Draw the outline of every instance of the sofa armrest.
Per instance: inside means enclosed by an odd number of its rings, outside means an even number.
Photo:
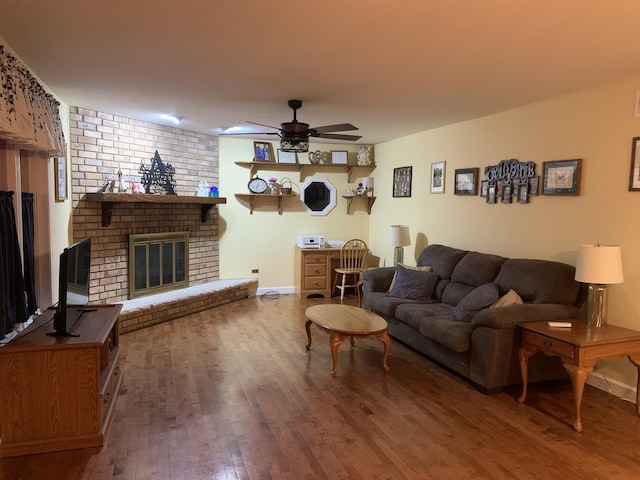
[[[371,292],[387,292],[391,284],[395,271],[395,267],[381,267],[365,270],[363,273],[364,282],[363,289],[363,296]]]
[[[485,309],[477,313],[471,320],[472,327],[485,326],[500,329],[506,329],[513,328],[519,324],[526,322],[563,320],[579,318],[580,314],[578,307],[559,304],[518,304],[502,307]]]

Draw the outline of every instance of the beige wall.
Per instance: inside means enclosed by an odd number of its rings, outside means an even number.
[[[387,142],[376,146],[377,169],[373,173],[377,187],[390,184],[394,167],[413,165],[413,194],[411,198],[391,198],[387,189],[378,188],[378,201],[371,216],[370,245],[375,251],[384,252],[388,265],[392,257],[392,248],[387,245],[387,227],[393,223],[407,223],[410,227],[414,245],[405,250],[405,262],[415,254],[416,237],[424,235],[429,243],[439,243],[512,257],[552,259],[575,265],[578,244],[598,242],[620,244],[622,248],[625,283],[610,287],[609,322],[640,331],[640,270],[640,253],[637,248],[640,230],[635,214],[640,207],[640,192],[628,192],[628,185],[632,138],[640,135],[640,119],[633,116],[636,90],[640,88],[640,75],[585,90],[572,93],[512,110]],[[580,195],[576,197],[542,196],[531,198],[529,204],[487,204],[479,197],[453,196],[454,169],[458,168],[479,167],[481,172],[488,166],[510,158],[535,162],[537,173],[542,175],[542,161],[583,158]],[[429,194],[430,163],[446,161],[445,194]],[[628,385],[635,385],[636,372],[625,359],[601,371]],[[422,238],[418,251],[426,244]]]
[[[253,156],[253,141],[222,136],[219,141],[220,155],[220,195],[228,198],[228,203],[220,207],[220,278],[259,278],[259,292],[271,289],[277,289],[282,292],[291,292],[294,284],[294,250],[298,234],[322,234],[327,239],[339,239],[344,240],[355,237],[368,241],[369,217],[363,204],[353,206],[351,214],[347,214],[346,200],[340,196],[348,189],[347,174],[323,170],[319,175],[327,178],[337,190],[337,206],[326,216],[310,216],[297,197],[283,199],[283,214],[279,216],[275,199],[260,200],[260,205],[251,215],[249,208],[235,197],[234,193],[249,193],[247,186],[250,176],[250,169],[236,166],[235,161],[251,161]],[[302,183],[299,172],[261,171],[258,175],[266,180],[271,176],[281,179],[287,176],[299,187]],[[356,153],[357,147],[352,145],[310,144],[310,151],[348,150]],[[307,153],[298,155],[300,163],[309,163]],[[250,274],[255,267],[261,272],[257,275]],[[350,161],[355,159],[355,153],[350,153]],[[274,141],[273,146],[276,152],[278,144]],[[294,187],[294,192],[299,194],[299,188]]]

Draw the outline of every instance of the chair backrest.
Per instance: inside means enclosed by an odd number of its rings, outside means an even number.
[[[368,262],[368,246],[362,239],[352,239],[345,242],[340,251],[340,268],[348,268],[363,269],[367,268]]]

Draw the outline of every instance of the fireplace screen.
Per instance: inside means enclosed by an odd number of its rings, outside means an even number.
[[[129,235],[129,298],[135,298],[167,291],[188,287],[188,254],[189,232],[163,233]]]

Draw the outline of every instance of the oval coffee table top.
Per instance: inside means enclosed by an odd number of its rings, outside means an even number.
[[[325,304],[321,305],[315,305],[307,308],[305,312],[306,317],[312,322],[320,327],[330,330],[346,334],[352,334],[371,335],[384,331],[387,327],[387,323],[383,318],[376,314],[358,307],[339,304]]]

